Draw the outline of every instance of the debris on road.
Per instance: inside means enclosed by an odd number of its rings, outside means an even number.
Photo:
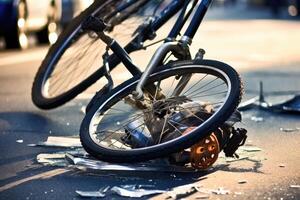
[[[68,153],[84,155],[86,153],[82,150],[84,149],[78,149],[65,152],[67,151],[62,151],[54,153],[44,153],[38,154],[36,159],[38,163],[42,164],[46,166],[50,166],[65,167],[69,165],[69,164],[65,158],[66,153]]]
[[[119,195],[123,197],[138,198],[142,198],[140,197],[156,194],[160,194],[166,192],[166,190],[151,190],[143,189],[129,188],[131,187],[124,189],[126,188],[120,187],[115,186],[111,188],[111,192],[112,191]]]
[[[49,136],[45,142],[40,142],[36,145],[39,146],[56,147],[74,148],[81,147],[81,143],[79,138],[73,137],[65,137],[53,136]]]
[[[21,139],[15,141],[18,143],[23,143],[23,140]]]
[[[282,163],[278,165],[280,166],[278,167],[282,168],[286,167],[286,165]]]
[[[187,184],[189,185],[185,185],[174,188],[173,190],[168,192],[168,196],[174,199],[181,199],[191,195],[201,190],[199,189],[201,186],[193,184]]]
[[[165,190],[150,190],[142,188],[142,187],[146,187],[148,186],[140,185],[125,185],[123,186],[114,186],[111,188],[108,186],[101,189],[97,191],[82,191],[76,190],[76,193],[82,197],[87,197],[102,198],[106,196],[107,192],[112,193],[114,193],[120,196],[125,197],[135,198],[139,198],[150,195],[157,194],[165,193],[167,191]]]
[[[84,114],[85,116],[86,112],[86,106],[82,106],[80,109],[80,112]]]
[[[249,158],[249,156],[241,156],[239,153],[239,158],[230,158],[232,157],[228,158],[225,158],[226,163],[230,163],[240,161],[245,160]]]
[[[250,99],[245,102],[242,102],[239,106],[239,110],[243,111],[246,110],[253,108],[256,108],[268,110],[276,112],[296,113],[300,113],[300,95],[296,95],[291,99],[287,100],[284,102],[279,104],[273,105],[265,101],[265,97],[263,89],[263,83],[264,82],[260,81],[259,88],[259,95]]]
[[[38,163],[48,166],[58,166],[63,167],[67,166],[67,164],[64,159],[65,155],[64,153],[55,153],[51,154],[41,154],[37,155],[37,159],[36,157]]]
[[[210,197],[210,195],[202,194],[204,195],[199,195],[194,198],[196,199],[209,199]]]
[[[254,146],[241,146],[239,150],[247,152],[257,152],[262,151],[262,149]]]
[[[219,188],[215,190],[211,190],[212,193],[218,195],[226,195],[230,194],[230,190],[227,190],[222,187],[219,187]]]
[[[88,198],[95,197],[93,198],[105,197],[105,194],[104,194],[99,191],[82,191],[76,190],[76,192],[79,196]]]
[[[285,132],[290,132],[288,133],[293,132],[299,132],[300,130],[300,128],[298,127],[296,128],[280,128],[280,131]]]
[[[221,195],[227,195],[231,193],[230,190],[227,190],[222,187],[220,187],[217,189],[213,189],[199,188],[198,186],[197,190],[198,192],[206,194],[210,194]]]
[[[262,117],[252,116],[251,119],[252,121],[257,122],[263,122],[264,120],[264,118]]]
[[[290,185],[290,188],[296,188],[300,189],[300,185]]]
[[[237,157],[226,157],[225,155],[221,154],[219,156],[219,160],[216,162],[219,164],[223,164],[235,162],[239,161],[246,160],[250,159],[260,161],[264,159],[262,158],[258,158],[257,155],[258,152],[262,151],[262,149],[258,147],[251,145],[252,146],[248,145],[247,146],[243,146],[239,147],[239,148],[236,153],[239,156]]]
[[[300,95],[297,95],[295,96],[291,99],[284,102],[280,104],[272,106],[272,109],[276,111],[287,112],[296,113],[300,113]]]
[[[239,179],[238,184],[243,184],[247,183],[247,180],[240,180]]]
[[[195,172],[195,170],[194,169],[181,166],[177,166],[165,164],[157,164],[153,162],[138,163],[128,164],[114,164],[108,163],[98,160],[94,160],[90,158],[86,158],[79,156],[73,155],[67,152],[66,156],[66,160],[71,164],[80,167],[84,167],[86,171],[86,169],[90,169],[100,171],[139,171],[144,172],[142,171],[157,172]]]

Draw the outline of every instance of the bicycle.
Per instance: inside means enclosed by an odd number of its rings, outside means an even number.
[[[239,146],[243,145],[246,139],[246,130],[233,128],[234,123],[241,120],[241,116],[236,110],[242,95],[242,85],[239,75],[233,68],[226,64],[218,61],[203,59],[205,51],[200,49],[193,60],[188,48],[213,0],[174,0],[161,10],[158,16],[150,15],[134,32],[133,39],[123,48],[109,33],[140,10],[143,6],[147,7],[153,1],[137,0],[120,1],[116,0],[103,1],[99,0],[94,2],[91,6],[75,19],[50,50],[36,76],[32,92],[33,101],[39,108],[48,109],[59,106],[73,98],[99,79],[104,76],[107,80],[107,84],[97,92],[87,107],[87,111],[80,128],[80,139],[85,150],[93,156],[105,161],[116,162],[135,162],[148,160],[160,157],[168,157],[174,163],[186,163],[191,161],[193,166],[197,168],[206,168],[216,161],[219,152],[223,149],[227,156],[234,156],[235,152]],[[91,45],[101,41],[106,47],[102,57],[103,66],[70,88],[69,84],[61,88],[66,90],[53,96],[49,95],[51,84],[51,75],[70,46],[71,42],[80,43],[83,36],[91,40]],[[170,32],[153,56],[145,71],[141,72],[138,67],[134,65],[128,54],[149,47],[143,45],[145,41],[156,38],[156,31],[177,13],[179,13],[176,21]],[[114,88],[113,78],[110,73],[121,62],[134,77]],[[62,84],[67,78],[74,80],[75,73],[69,65],[66,69],[71,77],[62,78]],[[191,19],[182,37],[178,40],[179,34],[190,18]],[[162,4],[154,7],[155,13]],[[87,54],[93,61],[97,58]],[[88,63],[84,66],[90,67]],[[88,47],[86,51],[92,48]]]

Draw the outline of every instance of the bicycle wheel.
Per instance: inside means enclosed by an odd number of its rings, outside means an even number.
[[[146,18],[153,14],[154,7],[147,5],[153,1],[142,0],[128,7],[120,13],[111,14],[117,7],[126,2],[125,0],[97,0],[89,7],[72,21],[59,37],[56,43],[50,48],[37,73],[32,88],[32,99],[35,105],[43,109],[51,109],[59,106],[74,98],[103,76],[102,62],[102,56],[105,50],[106,45],[96,37],[96,34],[82,29],[82,23],[90,16],[96,16],[101,18],[107,23],[114,26],[106,32],[114,38],[124,46],[125,46],[132,40],[134,31],[139,27]],[[120,19],[123,13],[126,17]]]
[[[205,60],[200,61],[180,61],[172,63],[160,68],[150,76],[143,90],[145,95],[143,102],[136,102],[131,95],[139,81],[139,77],[132,78],[117,87],[96,103],[87,114],[82,122],[80,130],[80,139],[85,150],[93,156],[105,161],[114,162],[132,162],[143,161],[160,157],[168,156],[172,153],[178,152],[191,146],[208,135],[227,120],[236,109],[240,101],[242,90],[242,86],[239,76],[236,71],[226,64],[217,61]],[[189,112],[196,116],[192,125],[189,120],[182,119],[179,122],[174,119],[183,113]],[[205,106],[211,110],[209,115],[201,117],[195,114],[195,107],[202,107]],[[172,139],[167,139],[173,131],[177,132],[177,136]],[[202,115],[208,114],[208,111],[203,111]],[[137,144],[137,137],[141,143]],[[190,129],[191,125],[195,129]]]

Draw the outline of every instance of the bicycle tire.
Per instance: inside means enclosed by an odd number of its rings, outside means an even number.
[[[211,73],[220,74],[227,80],[231,88],[227,95],[226,100],[219,110],[212,115],[206,122],[201,124],[197,129],[188,134],[171,141],[153,146],[128,150],[118,150],[104,147],[96,143],[91,136],[93,134],[91,130],[96,124],[94,124],[94,118],[101,113],[105,113],[108,108],[112,107],[116,103],[113,101],[121,101],[120,99],[125,95],[130,93],[135,90],[135,87],[140,77],[134,77],[125,82],[117,87],[93,105],[89,112],[86,115],[82,122],[80,130],[80,137],[82,145],[87,152],[93,156],[101,160],[111,162],[138,162],[163,157],[190,147],[198,141],[204,138],[213,131],[215,130],[227,120],[236,109],[240,102],[243,91],[241,80],[238,73],[233,68],[228,65],[218,61],[208,60],[200,60],[196,61],[180,61],[169,64],[167,66],[158,68],[149,78],[148,82],[166,76],[168,74],[176,73],[180,74],[206,70]]]
[[[122,2],[122,0],[112,0],[108,1],[102,0],[97,0],[79,15],[75,18],[72,21],[69,25],[61,34],[55,44],[51,46],[47,54],[37,72],[33,83],[32,90],[32,100],[34,104],[38,107],[42,109],[52,109],[60,106],[76,97],[79,94],[85,90],[103,76],[104,72],[103,68],[99,68],[80,80],[72,86],[67,85],[68,88],[64,91],[58,94],[49,97],[48,92],[44,92],[47,87],[47,81],[51,78],[52,72],[53,74],[56,69],[59,73],[59,69],[57,69],[58,62],[60,62],[62,56],[69,51],[71,45],[72,45],[88,34],[85,35],[82,33],[81,26],[85,19],[91,15],[100,15],[100,18],[105,18],[105,16],[108,16],[117,4]],[[72,69],[65,69],[69,71],[67,75],[70,75],[72,81],[72,77],[75,73]],[[59,78],[60,83],[64,85],[67,80],[63,78]],[[115,16],[109,16],[106,20],[110,19]],[[100,57],[96,57],[100,60],[99,61],[103,59]],[[103,46],[103,52],[106,46]],[[90,58],[91,61],[94,58]],[[101,62],[100,66],[103,64]],[[131,40],[130,38],[129,44]],[[91,64],[94,65],[95,63]]]

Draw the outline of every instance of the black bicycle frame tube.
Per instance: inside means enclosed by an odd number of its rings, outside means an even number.
[[[129,54],[139,49],[140,49],[136,44],[136,42],[140,42],[139,40],[139,36],[135,37],[132,42],[125,46],[125,52],[120,49],[122,49],[118,44],[116,41],[114,45],[115,49],[113,51],[118,58],[119,62],[114,61],[114,63],[110,63],[111,70],[116,67],[117,63],[118,63],[122,62],[128,70],[133,76],[140,73],[137,68],[128,57],[128,53]],[[174,0],[170,5],[166,7],[154,21],[151,25],[151,29],[154,31],[158,30],[161,26],[162,26],[171,18],[182,8],[184,4],[184,0]],[[144,42],[147,38],[143,36],[143,40],[145,40],[141,42]],[[138,1],[136,0],[131,0],[134,1]]]
[[[118,64],[122,62],[128,70],[133,76],[141,73],[139,69],[134,65],[128,55],[128,54],[133,52],[139,49],[135,43],[135,42],[139,40],[138,36],[132,40],[134,41],[132,42],[127,45],[126,45],[124,49],[115,41],[114,42],[110,48],[113,50],[114,54],[109,57],[108,61],[110,66],[110,70],[113,70]],[[171,18],[183,8],[184,4],[187,0],[173,0],[171,4],[166,7],[154,21],[151,25],[151,29],[154,31],[158,30],[161,26],[162,26]],[[140,0],[130,0],[125,4],[119,7],[116,11],[117,13],[121,10],[123,10]],[[100,69],[96,71],[94,79],[96,77],[101,77],[100,73],[104,70]],[[145,41],[148,38],[142,37]],[[175,34],[175,32],[172,33]]]
[[[187,8],[191,1],[192,0],[183,0],[185,1],[181,12],[174,25],[171,31],[168,36],[168,40],[172,40],[176,38],[179,34],[182,28],[191,14],[198,1],[199,0],[195,0],[193,3],[192,7],[187,12]]]
[[[152,25],[152,30],[156,31],[157,30],[163,25],[171,18],[177,13],[179,12],[181,8],[183,8],[185,1],[186,0],[173,0],[160,14],[155,20]]]
[[[213,0],[202,0],[195,13],[184,35],[185,36],[192,39],[195,35],[206,13]]]
[[[109,47],[122,62],[128,70],[132,75],[136,75],[141,74],[141,73],[140,69],[133,64],[131,59],[125,49],[124,49],[114,40]]]

